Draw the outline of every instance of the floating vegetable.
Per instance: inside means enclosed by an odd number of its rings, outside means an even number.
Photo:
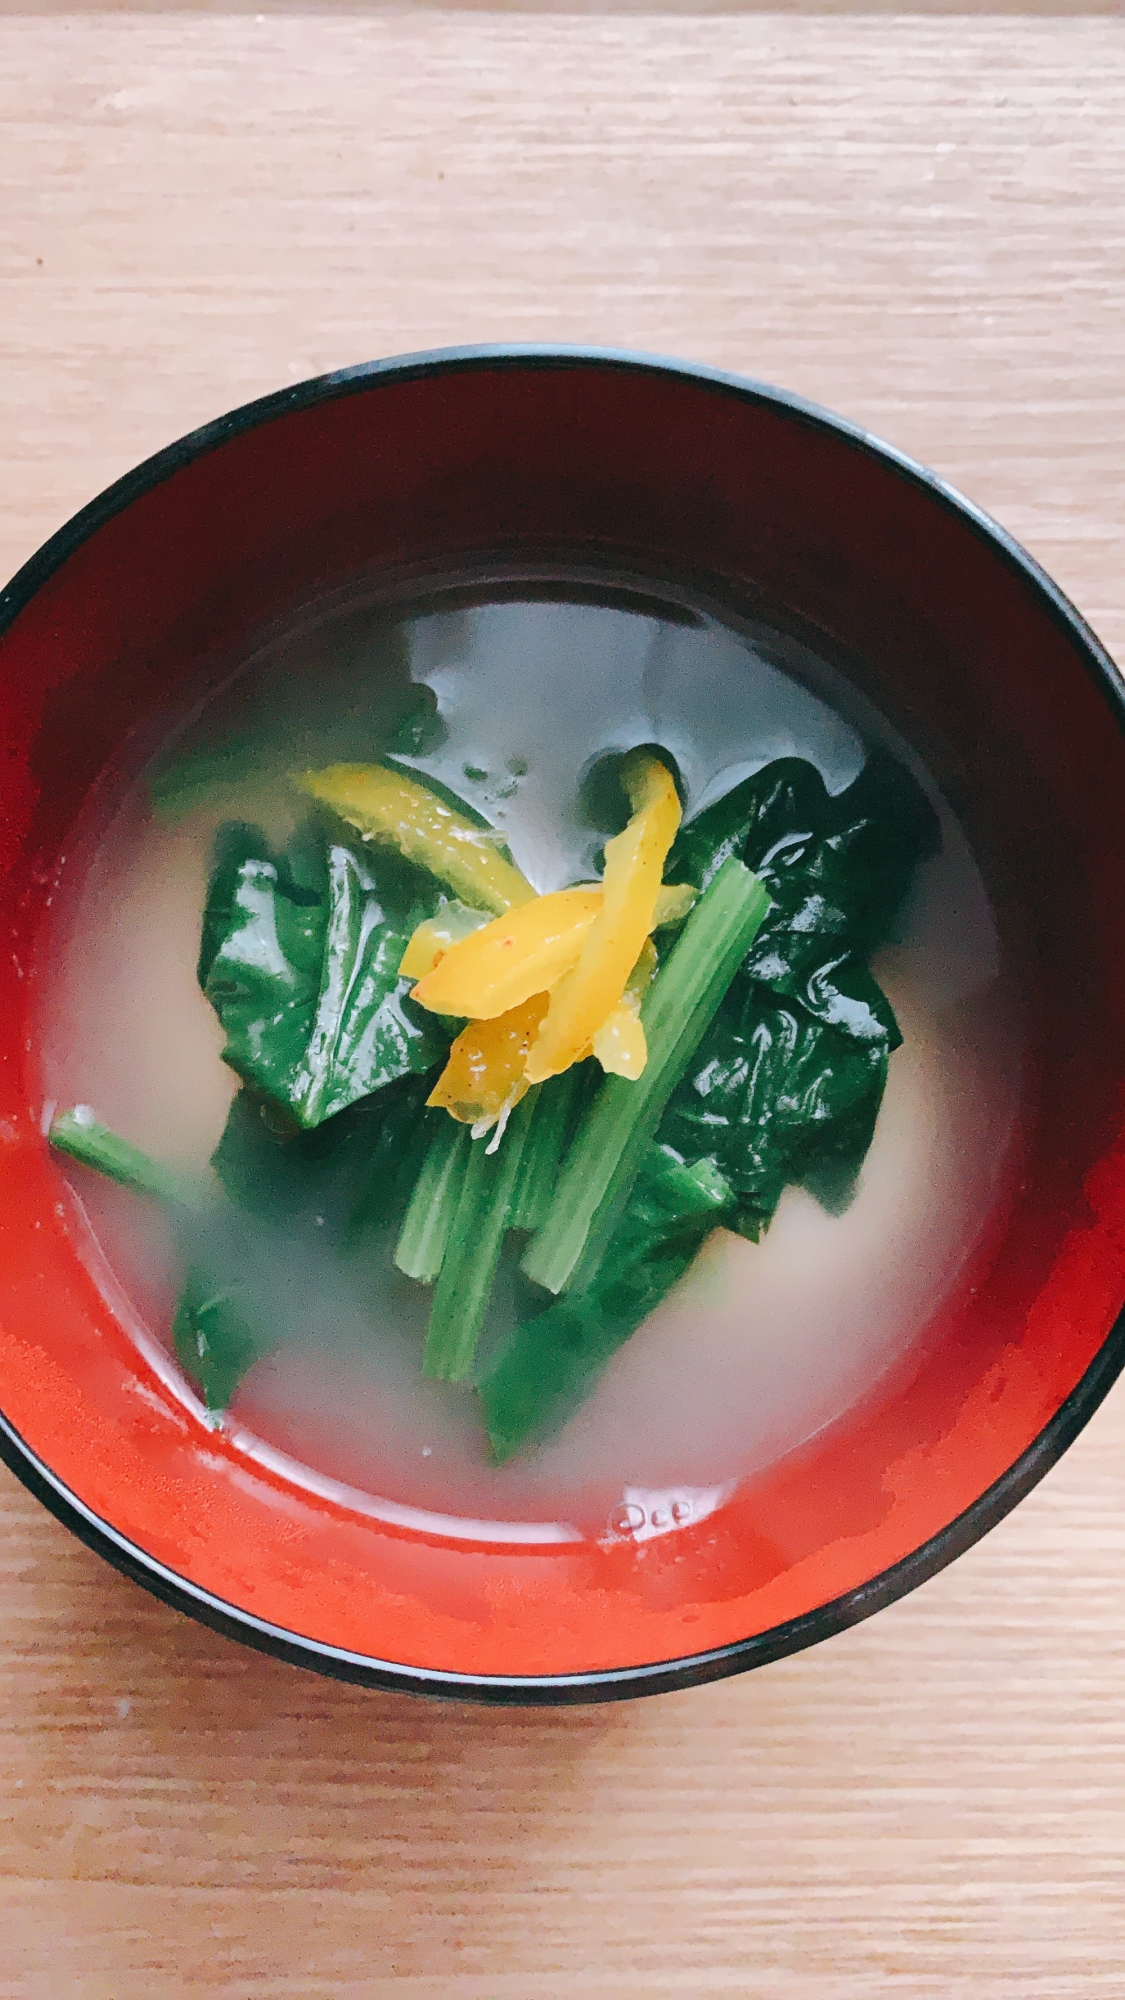
[[[408,932],[392,920],[364,856],[305,830],[281,853],[275,853],[259,829],[237,824],[223,830],[207,899],[198,967],[199,982],[225,1030],[224,1059],[247,1084],[279,1103],[294,1122],[310,1129],[402,1076],[430,1070],[448,1049],[451,1030],[411,1001],[409,982],[399,975]]]
[[[606,844],[602,905],[586,937],[577,963],[552,992],[550,1005],[527,1063],[529,1081],[540,1082],[582,1059],[594,1037],[623,996],[626,984],[654,923],[664,864],[681,818],[679,798],[669,769],[648,751],[632,751],[622,762],[621,780],[634,811],[624,831]]]
[[[470,1022],[451,1046],[449,1060],[427,1102],[445,1109],[457,1120],[474,1127],[474,1137],[493,1128],[528,1091],[527,1058],[547,1006],[547,995],[540,993],[495,1019]]]
[[[631,1201],[609,1241],[598,1271],[584,1290],[569,1293],[523,1323],[479,1384],[479,1395],[493,1459],[498,1464],[557,1428],[589,1392],[605,1365],[687,1269],[708,1233],[728,1219],[736,1198],[722,1175],[707,1158],[688,1166],[668,1148],[649,1143],[642,1156]]]
[[[416,981],[411,998],[431,1011],[448,1016],[490,1019],[520,1004],[534,993],[548,991],[577,963],[591,929],[605,903],[602,886],[585,884],[535,898],[489,923],[460,905],[449,905],[414,931],[399,970]],[[671,885],[658,891],[653,928],[666,927],[683,920],[697,897],[691,885]],[[655,950],[647,940],[636,963],[648,968],[642,987],[656,968]]]
[[[471,1372],[507,1230],[532,1108],[526,1101],[515,1111],[499,1148],[486,1148],[479,1140],[470,1146],[436,1289],[422,1360],[422,1374],[452,1381],[465,1380]]]
[[[412,993],[415,1003],[440,1014],[488,1020],[521,1005],[534,995],[548,992],[577,961],[603,903],[601,888],[583,886],[536,897],[451,945],[432,970],[419,980]]]
[[[364,841],[390,846],[412,865],[427,870],[467,904],[499,914],[531,899],[535,892],[505,852],[500,838],[483,822],[471,816],[462,803],[449,801],[435,786],[424,784],[392,764],[339,765],[305,773],[300,782],[306,792],[359,832]]]
[[[592,1051],[604,1071],[635,1080],[643,1071],[647,1058],[647,1041],[641,1019],[641,1002],[657,970],[657,952],[648,938],[629,977],[621,1000],[608,1016],[592,1039]]]
[[[183,1256],[184,1278],[174,1329],[176,1352],[213,1411],[225,1407],[245,1372],[311,1317],[322,1245],[331,1244],[352,1295],[363,1295],[372,1258],[395,1263],[394,1283],[433,1286],[422,1370],[445,1381],[476,1382],[490,1449],[497,1462],[551,1435],[718,1225],[757,1239],[788,1185],[799,1181],[831,1207],[846,1202],[867,1153],[899,1028],[866,960],[892,927],[918,861],[937,850],[937,820],[914,780],[882,752],[835,798],[810,764],[786,758],[754,774],[682,828],[675,783],[659,756],[638,750],[621,761],[632,817],[607,847],[604,880],[537,898],[493,832],[457,801],[391,765],[336,765],[301,782],[333,820],[315,814],[282,852],[245,824],[223,830],[204,913],[198,977],[225,1030],[224,1057],[243,1079],[208,1178],[197,1187],[137,1151],[81,1107],[54,1120],[51,1145],[166,1207]],[[284,1312],[272,1263],[279,1224],[293,1256]],[[501,1267],[503,1310],[489,1305]]]

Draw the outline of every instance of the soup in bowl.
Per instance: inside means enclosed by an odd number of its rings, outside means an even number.
[[[144,465],[55,538],[6,593],[0,659],[8,740],[6,807],[0,1394],[7,1460],[78,1533],[159,1594],[248,1641],[345,1677],[500,1700],[575,1700],[685,1684],[759,1663],[857,1620],[940,1567],[1005,1513],[1075,1435],[1121,1367],[1125,1200],[1121,1131],[1121,697],[1116,671],[1059,592],[1001,532],[929,476],[842,422],[762,387],[665,363],[590,353],[508,350],[434,356],[329,376],[235,414]]]

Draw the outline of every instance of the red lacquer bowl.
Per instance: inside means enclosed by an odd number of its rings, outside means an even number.
[[[448,353],[345,371],[287,390],[214,423],[141,466],[56,535],[0,597],[3,951],[0,955],[0,1449],[15,1472],[84,1540],[167,1601],[252,1644],[348,1679],[506,1702],[609,1698],[707,1680],[784,1655],[859,1620],[937,1571],[1003,1516],[1075,1438],[1125,1361],[1125,1153],[1121,1099],[1125,1050],[1125,750],[1122,684],[1110,660],[1059,591],[1009,538],[938,480],[849,425],[770,388],[658,361],[592,352],[507,349]],[[1005,1213],[910,1356],[865,1402],[700,1522],[663,1537],[498,1546],[344,1505],[247,1458],[177,1401],[113,1317],[76,1249],[59,1168],[43,1141],[29,969],[74,819],[97,778],[126,755],[125,742],[200,669],[278,615],[361,573],[440,570],[547,555],[671,580],[826,636],[860,689],[919,751],[955,802],[1018,947],[1029,1014],[1021,1174]]]

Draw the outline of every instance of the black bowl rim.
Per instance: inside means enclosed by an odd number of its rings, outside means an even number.
[[[672,1691],[722,1678],[785,1657],[860,1622],[938,1573],[998,1523],[1056,1463],[1089,1421],[1125,1366],[1125,1309],[1073,1390],[1024,1452],[978,1499],[909,1555],[858,1587],[795,1619],[717,1649],[650,1664],[565,1675],[519,1676],[479,1675],[415,1667],[341,1649],[271,1624],[201,1588],[160,1563],[85,1505],[54,1473],[0,1412],[0,1457],[32,1493],[84,1543],[164,1602],[229,1637],[336,1679],[373,1687],[502,1705],[570,1705]],[[1069,640],[1121,727],[1125,729],[1125,680],[1088,624],[1059,587],[1006,530],[939,476],[873,434],[806,399],[748,377],[662,356],[594,346],[528,343],[464,346],[403,355],[333,371],[252,401],[184,436],[124,475],[67,522],[24,564],[0,595],[0,638],[38,591],[104,523],[196,459],[272,419],[334,399],[405,381],[454,371],[591,367],[664,377],[777,410],[812,429],[830,434],[884,465],[959,519],[1021,578]]]

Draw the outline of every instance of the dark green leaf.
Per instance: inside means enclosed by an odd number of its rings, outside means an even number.
[[[284,1229],[289,1234],[316,1231],[319,1242],[347,1246],[368,1231],[390,1225],[405,1208],[426,1147],[439,1119],[448,1124],[447,1114],[426,1110],[427,1079],[404,1078],[310,1131],[284,1124],[272,1103],[244,1089],[235,1098],[212,1163],[231,1201],[248,1215]]]
[[[668,859],[664,878],[670,882],[686,880],[703,890],[726,860],[733,856],[744,861],[752,850],[760,862],[780,840],[808,838],[823,820],[828,796],[818,769],[802,759],[778,759],[738,784],[681,828]],[[758,873],[757,861],[746,861]]]
[[[346,1257],[356,1252],[368,1233],[395,1225],[404,1210],[437,1114],[425,1111],[426,1082],[412,1077],[401,1080],[310,1131],[283,1124],[272,1104],[243,1089],[234,1101],[212,1162],[229,1201],[181,1224],[179,1232],[188,1270],[173,1326],[177,1356],[214,1410],[224,1408],[250,1366],[303,1331],[326,1253]]]
[[[887,1043],[858,1040],[810,1018],[800,1007],[780,1001],[741,978],[705,1038],[691,1072],[674,1094],[660,1126],[660,1138],[688,1159],[714,1159],[738,1196],[741,1232],[756,1237],[772,1217],[785,1185],[803,1183],[838,1207],[858,1172],[870,1142],[887,1074]]]
[[[871,949],[888,935],[918,862],[938,851],[937,817],[914,779],[887,753],[876,751],[851,786],[835,797],[828,794],[818,771],[804,760],[780,759],[737,786],[683,829],[669,860],[667,879],[688,879],[702,887],[733,852],[763,880],[773,904],[744,962],[747,975],[781,997],[798,1002],[810,1016],[863,1042],[894,1048],[900,1039],[891,1007],[863,963]]]
[[[425,1106],[432,1079],[410,1077],[393,1084],[370,1101],[378,1110],[378,1121],[373,1141],[364,1144],[346,1225],[345,1240],[349,1247],[358,1246],[370,1233],[400,1225],[406,1213],[417,1179],[437,1131],[451,1122],[446,1110]],[[343,1114],[347,1118],[358,1117],[365,1107],[357,1106],[355,1112]]]
[[[199,966],[200,981],[225,1030],[224,1058],[246,1082],[284,1108],[300,1126],[314,1127],[399,1077],[429,1070],[448,1050],[451,1030],[409,1000],[409,982],[399,979],[398,968],[412,924],[389,921],[369,858],[336,841],[322,847],[306,832],[278,857],[257,830],[234,825],[222,837],[205,910]]]
[[[873,946],[890,933],[918,862],[938,850],[937,818],[914,779],[884,752],[875,752],[851,786],[833,798],[810,763],[781,759],[736,787],[683,831],[670,871],[704,883],[731,852],[739,853],[765,883],[774,902],[691,1068],[669,1106],[659,1134],[690,1158],[716,1158],[739,1193],[738,1228],[755,1238],[771,1219],[785,1184],[801,1182],[833,1209],[846,1202],[869,1146],[885,1083],[888,1057],[902,1040],[891,1007],[865,962]]]
[[[176,1356],[185,1373],[199,1386],[208,1410],[224,1410],[247,1371],[269,1348],[256,1319],[260,1306],[241,1285],[216,1286],[203,1269],[192,1269],[185,1280],[173,1323],[173,1339]]]
[[[689,1167],[668,1147],[650,1144],[643,1158],[628,1207],[611,1238],[595,1279],[581,1291],[566,1294],[521,1326],[478,1388],[494,1460],[499,1462],[558,1427],[593,1386],[606,1364],[689,1266],[706,1234],[733,1211],[733,1191],[711,1161],[702,1160]]]

